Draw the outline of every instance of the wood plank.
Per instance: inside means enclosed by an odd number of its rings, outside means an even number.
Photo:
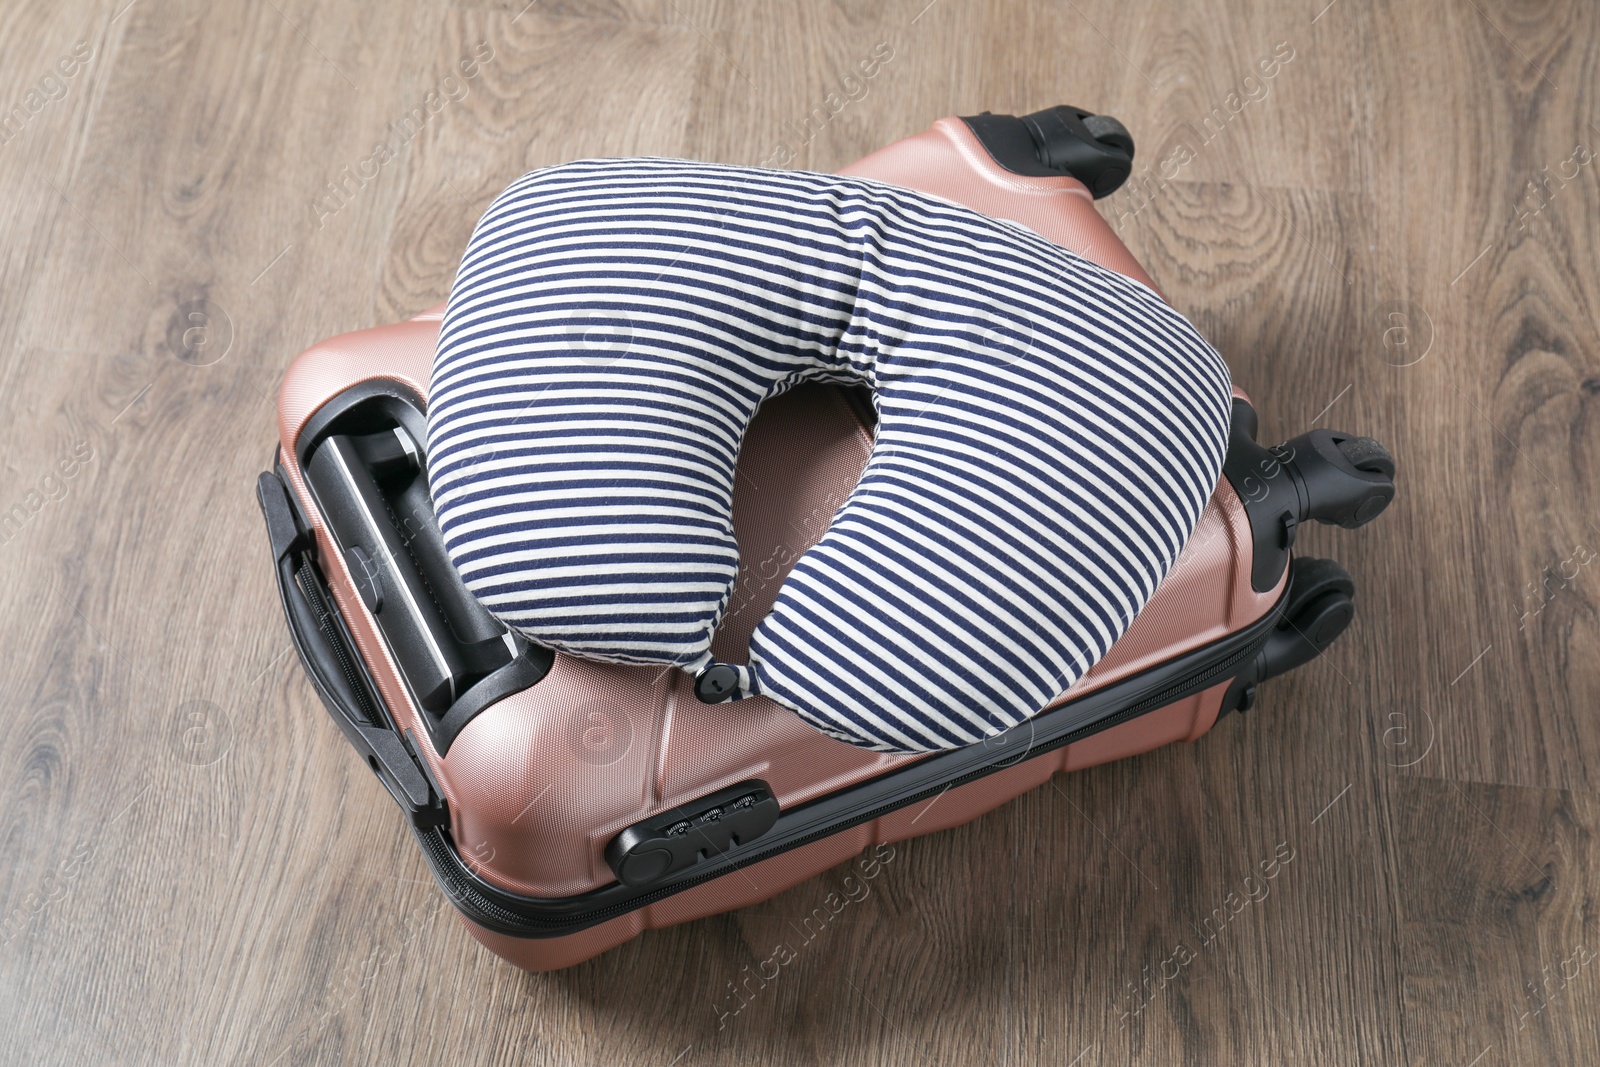
[[[68,2],[0,5],[0,121],[23,108],[0,147],[0,515],[24,509],[0,542],[1,721],[0,1062],[49,1064],[592,1063],[1584,1063],[1599,1060],[1595,838],[1600,774],[1600,293],[1594,268],[1600,231],[1600,18],[1581,0],[1423,5],[1225,0],[1153,5],[1008,1],[422,0],[400,5]],[[1298,549],[1340,559],[1358,580],[1358,622],[1324,659],[1263,687],[1257,709],[1186,745],[1059,780],[965,826],[901,845],[869,882],[837,869],[745,911],[650,934],[567,972],[525,976],[480,949],[456,920],[383,792],[345,746],[288,650],[249,485],[274,445],[273,394],[289,359],[318,339],[413,313],[444,298],[472,224],[498,190],[528,169],[584,156],[652,154],[832,170],[945,114],[1029,110],[1063,101],[1118,115],[1140,144],[1135,179],[1101,206],[1170,297],[1221,349],[1275,438],[1321,424],[1378,436],[1398,457],[1400,497],[1370,530],[1303,530]],[[852,902],[810,938],[803,923],[832,892]],[[796,950],[774,979],[749,981],[782,944]],[[81,40],[89,56],[57,84],[48,76]],[[849,80],[880,47],[893,51],[870,78]]]
[[[1429,1049],[1432,1062],[1577,1063],[1589,1059],[1600,1044],[1600,1023],[1594,1010],[1600,979],[1595,891],[1600,865],[1593,843],[1598,809],[1593,795],[1412,777],[1395,786],[1389,858],[1396,882],[1407,1041],[1412,1047]]]

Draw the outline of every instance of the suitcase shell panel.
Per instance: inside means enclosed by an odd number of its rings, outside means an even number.
[[[629,914],[573,934],[552,938],[520,938],[491,930],[462,917],[463,926],[486,948],[525,970],[540,972],[570,967],[629,940],[648,929],[660,929],[760,903],[826,870],[845,864],[873,845],[889,847],[875,853],[880,861],[892,860],[894,843],[964,824],[1043,784],[1055,773],[1075,770],[1140,754],[1177,741],[1194,741],[1212,727],[1229,682],[1224,683],[1039,757],[947,791],[933,803],[914,804],[880,820],[853,828],[730,873]]]

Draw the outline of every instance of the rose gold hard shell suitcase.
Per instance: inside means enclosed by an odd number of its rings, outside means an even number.
[[[309,348],[289,369],[279,397],[280,453],[258,485],[289,625],[308,673],[337,723],[406,813],[433,872],[479,942],[522,968],[547,971],[583,961],[640,933],[762,901],[869,848],[964,823],[1052,776],[1200,736],[1226,711],[1248,708],[1258,682],[1312,659],[1351,621],[1353,584],[1337,563],[1289,556],[1296,525],[1309,519],[1355,527],[1372,519],[1393,495],[1393,460],[1370,439],[1318,430],[1270,450],[1254,443],[1255,413],[1236,389],[1232,439],[1223,476],[1177,564],[1112,651],[1052,706],[1019,727],[968,749],[917,756],[880,754],[827,738],[786,709],[759,697],[731,704],[701,704],[683,671],[593,663],[542,649],[507,631],[468,595],[446,559],[425,486],[425,396],[442,307],[402,323],[346,334]],[[1104,266],[1155,287],[1091,203],[1120,184],[1131,168],[1132,141],[1116,122],[1065,107],[1023,117],[948,118],[849,167],[843,172],[914,188],[1026,226]],[[871,447],[871,405],[838,386],[799,387],[762,407],[740,455],[733,516],[743,565],[712,651],[720,662],[743,662],[745,645],[793,562],[821,536],[855,483]]]

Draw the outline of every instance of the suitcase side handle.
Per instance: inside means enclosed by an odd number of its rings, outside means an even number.
[[[313,562],[313,541],[305,524],[299,519],[284,481],[276,470],[260,474],[256,490],[273,552],[278,591],[295,649],[328,713],[417,828],[448,825],[448,811],[411,751],[395,730],[379,693],[353,651],[353,644]]]

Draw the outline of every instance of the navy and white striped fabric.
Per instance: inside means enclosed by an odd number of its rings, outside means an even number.
[[[656,159],[582,161],[529,173],[496,198],[471,237],[444,316],[430,392],[430,485],[449,553],[469,589],[497,615],[535,640],[580,657],[702,670],[740,565],[730,515],[735,461],[745,429],[763,400],[809,378],[871,385],[881,421],[864,475],[822,538],[793,568],[740,667],[741,695],[766,694],[837,739],[879,750],[909,752],[961,747],[1016,725],[1049,704],[1106,652],[1152,594],[1192,531],[1221,471],[1230,411],[1230,379],[1221,358],[1182,317],[1146,288],[1056,246],[1029,230],[932,197],[863,179]]]

